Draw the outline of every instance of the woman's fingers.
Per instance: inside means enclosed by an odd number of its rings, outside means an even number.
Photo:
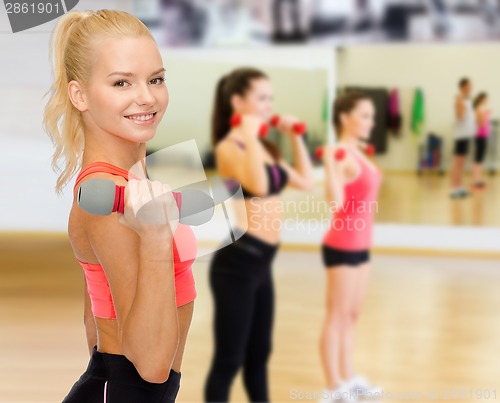
[[[125,191],[125,209],[124,214],[119,216],[119,221],[138,231],[142,230],[144,225],[169,225],[173,233],[179,220],[179,211],[171,190],[171,187],[158,181],[151,181],[147,179],[138,180],[132,179],[128,181]]]
[[[165,216],[169,223],[172,233],[174,233],[178,225],[180,217],[180,213],[179,208],[169,185],[165,184],[162,184],[162,189],[163,197],[162,195],[164,212]]]
[[[278,124],[278,130],[283,131],[292,131],[293,129],[294,124],[298,123],[299,119],[294,116],[289,115],[285,115],[280,117],[280,120]]]
[[[136,162],[129,170],[129,176],[128,180],[135,177],[141,179],[147,179],[146,172],[146,164],[145,166],[146,157],[144,157],[144,158]]]

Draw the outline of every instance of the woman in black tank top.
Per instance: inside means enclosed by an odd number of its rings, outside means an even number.
[[[269,401],[267,365],[271,350],[274,298],[271,265],[279,245],[279,232],[275,228],[282,220],[272,210],[278,208],[280,201],[279,194],[287,184],[305,190],[312,189],[314,183],[312,166],[302,137],[293,135],[291,128],[297,119],[290,117],[282,117],[277,129],[287,135],[292,143],[295,166],[291,166],[282,159],[277,146],[266,140],[258,137],[260,125],[269,118],[272,111],[272,90],[267,76],[259,70],[241,67],[222,78],[217,85],[213,116],[212,133],[218,172],[222,176],[231,178],[241,185],[244,198],[248,228],[241,231],[243,235],[234,242],[216,252],[210,266],[210,284],[214,300],[214,355],[205,386],[205,402],[228,401],[230,387],[237,372],[242,366],[245,389],[250,400],[264,402]],[[232,129],[229,122],[234,113],[242,116],[241,126]],[[271,212],[266,212],[262,202]],[[265,226],[266,221],[274,225]]]

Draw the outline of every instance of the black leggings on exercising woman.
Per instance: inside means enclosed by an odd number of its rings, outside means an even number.
[[[174,403],[180,387],[181,373],[171,369],[168,380],[163,383],[150,383],[142,379],[135,367],[125,356],[99,352],[95,346],[86,370],[74,385],[62,403],[163,403]]]
[[[240,367],[243,368],[244,386],[251,401],[268,402],[269,398],[267,376],[267,364],[272,348],[271,343],[274,303],[274,296],[271,267],[278,245],[272,245],[246,233],[235,242],[216,252],[210,267],[210,284],[214,300],[214,338],[215,344],[214,355],[205,388],[205,402],[228,402],[230,387]]]

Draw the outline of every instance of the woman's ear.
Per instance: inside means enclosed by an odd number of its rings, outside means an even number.
[[[86,97],[81,86],[77,81],[73,80],[68,84],[68,93],[70,100],[75,108],[82,112],[86,111],[88,108]]]
[[[340,127],[345,127],[347,124],[348,117],[346,113],[344,112],[343,112],[339,114],[339,117]]]
[[[235,111],[237,114],[242,108],[243,100],[241,96],[237,94],[235,94],[231,96],[231,101],[230,99],[232,110]]]

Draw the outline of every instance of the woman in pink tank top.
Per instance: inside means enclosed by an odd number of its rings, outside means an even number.
[[[162,57],[153,36],[141,21],[129,13],[115,10],[93,11],[71,11],[59,18],[51,40],[54,78],[44,116],[44,126],[56,147],[52,163],[59,174],[56,188],[58,192],[80,171],[75,183],[72,208],[69,216],[68,233],[75,256],[83,268],[85,283],[84,320],[90,356],[88,367],[65,397],[63,403],[170,403],[175,401],[180,385],[180,368],[196,294],[190,265],[193,261],[181,262],[178,255],[185,252],[185,242],[196,243],[188,228],[172,224],[178,217],[178,207],[167,186],[157,181],[149,181],[145,170],[146,142],[152,139],[166,110],[169,100]],[[103,178],[125,187],[125,211],[104,216],[91,215],[79,207],[76,199],[78,184],[94,178]],[[141,207],[160,221],[155,224],[143,223],[135,214]]]
[[[483,174],[483,164],[487,149],[487,143],[491,128],[491,112],[488,103],[488,96],[485,92],[481,92],[474,100],[474,106],[476,121],[477,131],[475,139],[475,148],[474,163],[472,169],[472,189],[480,189],[485,187],[485,183],[482,178]]]
[[[322,255],[327,277],[327,310],[320,343],[321,356],[326,379],[326,387],[323,394],[324,401],[333,401],[340,393],[352,395],[362,393],[367,397],[380,392],[379,388],[369,385],[365,378],[355,373],[353,367],[353,354],[354,330],[367,287],[369,272],[369,250],[372,244],[373,218],[377,211],[377,198],[382,176],[379,170],[361,150],[365,148],[374,124],[375,107],[368,96],[362,93],[352,92],[337,98],[334,107],[334,122],[338,139],[336,146],[325,147],[323,153],[326,197],[332,213],[332,217],[329,229],[324,236],[322,244]]]

